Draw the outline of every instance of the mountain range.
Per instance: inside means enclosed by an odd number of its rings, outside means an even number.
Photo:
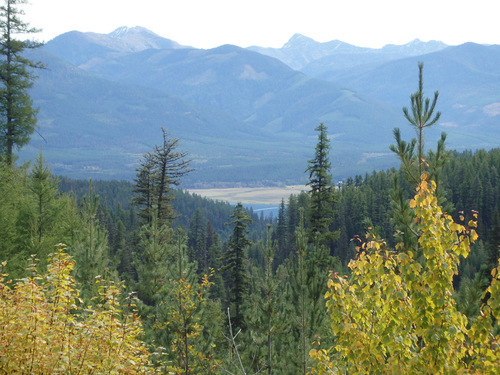
[[[39,128],[29,145],[22,150],[21,159],[29,159],[42,150],[54,173],[75,177],[132,179],[140,156],[161,141],[161,126],[180,141],[180,147],[189,152],[195,171],[185,178],[186,186],[197,187],[304,183],[307,160],[312,158],[316,141],[315,127],[321,122],[328,126],[331,143],[332,173],[336,179],[396,165],[395,157],[388,151],[393,127],[401,127],[407,137],[413,136],[402,115],[401,107],[409,104],[409,95],[417,89],[417,61],[424,61],[424,88],[428,97],[439,89],[438,109],[443,112],[442,122],[428,135],[430,146],[441,130],[449,134],[449,148],[457,149],[497,147],[500,143],[498,120],[500,113],[500,46],[487,46],[470,43],[459,46],[447,46],[440,42],[413,41],[403,46],[386,46],[380,49],[361,48],[338,41],[319,43],[297,33],[280,49],[252,47],[246,49],[230,45],[206,50],[183,46],[140,27],[130,28],[122,27],[109,34],[85,33],[74,31],[60,35],[29,55],[31,59],[44,61],[48,68],[37,72],[39,77],[30,93],[39,109]]]
[[[394,60],[411,56],[416,56],[438,51],[447,47],[444,43],[437,41],[423,42],[417,39],[406,44],[402,45],[387,45],[380,49],[360,47],[356,46],[337,40],[321,43],[300,34],[296,34],[281,48],[266,48],[255,46],[249,47],[249,49],[281,60],[294,69],[302,71],[314,76],[319,76],[322,72],[344,68],[349,68],[356,65]]]

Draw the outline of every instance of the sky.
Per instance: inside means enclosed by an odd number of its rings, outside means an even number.
[[[44,30],[37,35],[37,39],[45,42],[63,33],[74,30],[85,32],[109,33],[121,26],[142,26],[161,36],[195,48],[212,48],[225,44],[233,44],[241,47],[256,46],[281,48],[296,32],[320,42],[338,40],[363,47],[379,48],[387,44],[405,44],[417,38],[423,41],[439,40],[449,45],[456,45],[468,42],[487,44],[500,44],[500,0],[273,0],[27,0],[31,3],[24,7],[25,15],[23,19],[32,26]]]

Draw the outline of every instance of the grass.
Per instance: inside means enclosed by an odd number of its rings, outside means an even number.
[[[282,199],[286,201],[291,194],[298,194],[302,191],[307,191],[307,187],[302,185],[292,185],[294,186],[276,187],[264,187],[254,188],[250,187],[236,188],[224,188],[202,189],[188,189],[189,192],[205,197],[210,198],[215,200],[226,201],[230,203],[256,204],[271,205],[280,204]]]

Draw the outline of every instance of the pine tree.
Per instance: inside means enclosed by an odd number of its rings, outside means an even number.
[[[28,24],[22,21],[21,17],[25,13],[18,7],[28,2],[24,0],[4,0],[4,5],[0,6],[0,141],[0,157],[5,159],[7,165],[12,165],[14,161],[14,148],[19,148],[28,143],[31,135],[35,131],[37,111],[33,106],[29,91],[33,84],[35,77],[32,71],[33,68],[41,68],[44,66],[39,62],[34,62],[23,56],[26,49],[38,48],[42,44],[27,40],[23,41],[14,38],[18,35],[35,33],[39,30],[29,28]]]
[[[162,223],[161,225],[156,215],[152,215],[152,223],[142,225],[139,234],[140,239],[138,249],[134,255],[134,264],[137,275],[137,282],[134,289],[138,292],[138,297],[145,305],[154,307],[162,301],[162,295],[166,292],[165,287],[169,273],[169,265],[173,259],[173,251],[171,247],[173,240],[173,229]]]
[[[301,224],[296,228],[297,250],[296,259],[288,264],[289,281],[287,297],[290,308],[288,314],[291,325],[291,335],[293,339],[284,355],[288,356],[289,367],[287,372],[306,375],[310,361],[309,352],[315,335],[321,336],[325,330],[325,314],[324,295],[327,289],[328,272],[332,270],[340,270],[341,266],[338,259],[329,255],[329,248],[317,241],[310,243],[304,224],[304,219],[302,213]]]
[[[209,309],[208,290],[212,284],[210,280],[212,273],[203,275],[200,282],[197,281],[196,268],[196,263],[189,262],[187,255],[186,237],[183,231],[179,229],[177,233],[175,264],[171,270],[168,283],[169,287],[165,303],[167,315],[164,319],[171,338],[172,357],[177,368],[175,374],[205,374],[214,373],[219,364],[213,357],[213,336],[204,337],[204,330],[206,314]],[[212,320],[210,326],[211,331],[217,331],[217,323]]]
[[[213,300],[217,300],[219,301],[224,300],[225,289],[224,282],[222,275],[223,261],[222,249],[219,236],[215,231],[212,225],[211,221],[207,221],[206,228],[206,244],[208,255],[208,262],[209,268],[214,270],[215,272],[211,279],[213,283],[210,289],[210,296]]]
[[[26,183],[26,191],[21,202],[18,207],[19,211],[17,222],[19,237],[19,244],[18,253],[23,254],[27,259],[29,255],[35,254],[39,260],[39,267],[43,272],[49,255],[56,243],[70,243],[73,237],[74,232],[79,226],[75,200],[66,195],[60,195],[58,188],[58,181],[51,173],[44,161],[42,155],[39,155],[29,173]]]
[[[31,174],[29,188],[35,197],[36,209],[36,216],[34,224],[36,228],[36,239],[38,243],[42,243],[42,238],[46,231],[49,224],[49,217],[53,216],[53,212],[46,212],[50,210],[48,206],[54,201],[57,193],[57,182],[51,175],[46,165],[44,165],[41,154],[37,158],[36,163]]]
[[[486,269],[488,273],[488,280],[491,281],[493,276],[491,274],[492,270],[498,267],[500,258],[500,212],[496,208],[493,218],[492,223],[492,227],[489,233],[487,244],[487,251],[488,256],[486,265]]]
[[[0,161],[0,239],[0,261],[4,261],[8,260],[6,272],[15,278],[21,277],[26,268],[25,259],[26,261],[25,252],[19,253],[19,238],[17,220],[18,222],[19,208],[23,202],[23,195],[29,194],[25,185],[25,176],[22,170],[15,168]]]
[[[127,243],[126,229],[121,219],[118,219],[116,226],[116,232],[115,239],[112,250],[113,254],[113,261],[120,276],[120,279],[125,281],[128,285],[132,281],[134,277],[133,266],[133,256],[130,244]]]
[[[70,197],[59,193],[57,186],[57,180],[51,174],[40,155],[35,163],[30,169],[28,164],[20,168],[8,165],[4,162],[0,162],[0,259],[9,261],[7,267],[9,273],[14,279],[26,276],[29,256],[34,254],[39,260],[39,268],[44,272],[48,256],[53,251],[56,244],[61,242],[70,243],[73,238],[74,230],[78,227],[79,222],[75,200]]]
[[[280,266],[275,273],[273,269],[273,260],[276,247],[271,243],[270,226],[268,226],[268,232],[265,246],[261,241],[259,244],[265,256],[264,270],[259,267],[252,267],[252,292],[246,305],[245,318],[247,324],[248,344],[244,354],[254,371],[267,369],[267,374],[279,373],[284,359],[277,350],[280,346],[284,338],[287,317],[284,308],[284,267]]]
[[[315,149],[315,154],[314,158],[308,161],[308,166],[306,170],[309,174],[307,184],[310,188],[309,194],[310,200],[308,210],[308,223],[307,227],[310,241],[311,242],[317,235],[322,243],[328,243],[337,238],[338,233],[332,233],[330,226],[333,221],[333,210],[335,199],[334,192],[334,188],[332,184],[332,177],[330,173],[331,165],[329,158],[330,142],[327,135],[327,127],[322,123],[314,130],[318,132],[318,142]]]
[[[80,287],[82,297],[88,304],[93,297],[98,296],[99,283],[104,282],[109,283],[117,280],[117,276],[116,269],[111,268],[111,263],[108,242],[108,234],[106,230],[100,222],[98,217],[99,203],[99,197],[93,194],[92,181],[90,181],[88,195],[84,198],[81,210],[81,221],[80,228],[75,231],[74,239],[70,247],[71,251],[76,263],[75,268],[75,278]]]
[[[403,239],[408,248],[417,246],[417,239],[414,228],[414,216],[408,206],[409,199],[405,193],[405,186],[410,191],[418,185],[422,176],[425,172],[430,179],[436,182],[438,199],[439,203],[444,206],[445,198],[440,185],[440,178],[442,169],[448,158],[448,154],[445,149],[446,133],[442,133],[437,145],[436,151],[425,152],[425,143],[424,130],[436,124],[441,116],[440,112],[434,113],[439,94],[437,90],[431,103],[430,98],[424,98],[423,85],[423,63],[419,63],[418,90],[410,96],[411,104],[411,113],[407,107],[403,107],[403,113],[406,119],[416,132],[417,137],[408,142],[402,140],[400,130],[396,127],[393,132],[395,137],[396,145],[391,145],[389,149],[397,155],[401,163],[401,169],[405,177],[404,182],[395,174],[394,187],[391,193],[392,205],[392,218],[396,226],[398,239]],[[451,211],[451,207],[447,206],[444,210]]]
[[[198,264],[198,274],[206,273],[208,269],[209,256],[206,241],[206,232],[205,234],[206,227],[204,219],[199,208],[197,208],[189,223],[188,237],[189,257],[190,261],[196,261]]]
[[[168,308],[165,304],[169,289],[169,279],[173,273],[172,269],[175,264],[174,235],[174,230],[165,223],[161,224],[153,210],[152,221],[144,224],[139,228],[138,243],[133,254],[133,265],[136,276],[135,282],[132,282],[131,289],[136,293],[139,300],[138,309],[144,325],[145,339],[148,343],[169,349],[172,337],[167,329],[167,323]],[[168,351],[158,353],[156,360],[163,360],[163,356],[167,355]]]
[[[250,246],[251,242],[247,236],[248,232],[247,226],[253,222],[244,209],[242,204],[238,202],[230,218],[234,220],[226,224],[233,226],[233,231],[228,243],[228,249],[225,255],[225,264],[224,269],[228,271],[231,284],[229,294],[229,301],[234,305],[235,313],[233,320],[233,326],[237,328],[242,328],[243,322],[242,306],[244,301],[244,298],[248,291],[248,267],[247,248]]]
[[[286,209],[283,197],[279,207],[277,222],[276,231],[272,234],[274,234],[277,250],[276,251],[276,256],[272,258],[274,258],[274,268],[276,269],[279,265],[284,263],[285,260],[289,258],[289,251],[291,250],[287,245],[287,232]]]
[[[163,142],[161,146],[155,146],[153,152],[149,152],[144,155],[139,168],[137,168],[134,191],[137,195],[133,200],[140,208],[140,215],[143,220],[148,223],[152,222],[153,208],[158,220],[167,223],[171,223],[177,216],[172,206],[172,202],[174,198],[172,190],[174,186],[180,185],[182,177],[191,171],[189,167],[190,160],[186,159],[187,153],[182,151],[177,150],[179,140],[176,138],[172,138],[166,130],[162,127],[163,138]]]

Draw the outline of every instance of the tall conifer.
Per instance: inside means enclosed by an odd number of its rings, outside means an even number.
[[[191,171],[189,167],[190,160],[186,159],[187,152],[177,150],[179,139],[170,137],[170,134],[162,127],[163,143],[159,146],[155,146],[153,152],[149,152],[144,155],[137,170],[137,176],[135,180],[134,192],[137,194],[133,201],[139,206],[141,218],[149,224],[152,220],[153,210],[160,221],[167,223],[171,223],[177,216],[172,206],[172,202],[174,198],[172,192],[173,186],[180,185],[182,177]]]
[[[333,212],[335,199],[334,192],[334,188],[332,184],[332,177],[330,173],[331,165],[329,158],[330,143],[327,133],[327,127],[322,123],[315,129],[318,133],[318,142],[315,148],[315,154],[314,158],[308,161],[308,166],[306,170],[309,174],[307,184],[310,188],[309,192],[310,198],[309,207],[307,212],[308,216],[308,225],[307,225],[309,240],[312,241],[317,237],[322,243],[328,243],[339,235],[332,232],[330,226],[333,221]]]
[[[79,227],[75,232],[75,237],[71,246],[71,252],[76,262],[75,269],[75,278],[80,287],[82,296],[88,304],[92,298],[98,296],[99,285],[95,282],[108,281],[117,281],[117,271],[111,265],[108,238],[108,232],[100,222],[98,215],[99,207],[99,196],[93,194],[92,181],[90,181],[88,195],[84,197],[83,203],[81,209],[81,223]]]
[[[233,220],[226,225],[233,225],[233,231],[228,243],[228,249],[225,258],[225,269],[229,271],[229,277],[231,284],[229,295],[230,302],[234,305],[235,313],[232,325],[238,328],[242,328],[243,322],[242,306],[244,301],[244,297],[248,291],[248,264],[247,249],[251,243],[250,239],[247,237],[248,231],[247,226],[253,222],[244,209],[242,204],[238,202],[231,216]]]
[[[30,60],[25,57],[23,52],[27,49],[40,48],[40,43],[27,40],[22,41],[14,38],[18,35],[36,33],[38,29],[30,28],[28,24],[22,21],[21,17],[25,13],[17,6],[28,3],[26,0],[4,0],[0,10],[0,157],[4,158],[7,164],[11,165],[14,161],[14,149],[21,147],[28,143],[31,135],[35,131],[37,111],[33,106],[29,91],[33,84],[35,77],[32,72],[33,68],[42,68],[44,64]]]
[[[418,82],[418,90],[410,96],[411,110],[404,106],[403,111],[404,116],[416,133],[416,137],[409,142],[402,140],[399,127],[393,130],[396,143],[389,148],[397,155],[401,163],[401,169],[405,177],[404,182],[395,175],[394,186],[391,196],[393,209],[392,218],[396,226],[398,239],[402,239],[408,248],[417,246],[417,239],[414,228],[414,215],[408,205],[409,198],[404,190],[404,186],[409,186],[410,191],[419,184],[422,175],[426,173],[430,179],[436,182],[438,201],[442,206],[446,202],[440,184],[440,179],[442,168],[448,158],[448,154],[445,149],[446,133],[442,133],[437,145],[436,151],[425,152],[425,137],[424,130],[436,124],[440,118],[441,112],[435,112],[439,92],[435,91],[433,100],[424,97],[423,86],[423,63],[419,62],[418,67],[419,71]],[[445,207],[448,212],[452,207]]]

